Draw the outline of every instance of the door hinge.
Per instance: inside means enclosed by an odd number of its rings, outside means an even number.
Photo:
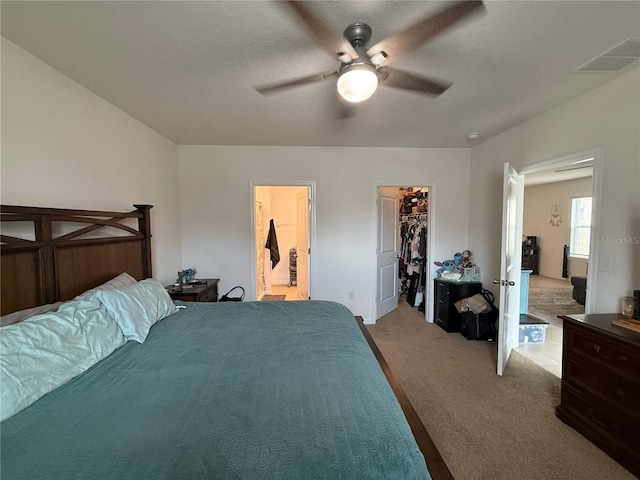
[[[311,252],[311,250],[309,247],[308,249],[308,254],[312,253]]]

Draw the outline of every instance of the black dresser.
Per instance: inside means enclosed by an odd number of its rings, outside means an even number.
[[[480,282],[468,283],[456,283],[436,278],[434,281],[434,322],[448,332],[459,332],[460,328],[460,322],[458,313],[454,305],[458,300],[469,297],[482,292],[482,285]]]
[[[557,417],[574,428],[635,475],[640,477],[640,334],[611,324],[613,319],[620,318],[619,314],[563,315],[563,349],[561,403],[556,410]]]

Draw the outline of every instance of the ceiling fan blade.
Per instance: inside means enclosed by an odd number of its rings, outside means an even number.
[[[375,45],[368,49],[367,53],[369,57],[382,53],[384,58],[379,65],[386,65],[400,56],[421,46],[433,37],[458,21],[475,12],[485,11],[483,1],[474,0],[472,1],[460,1],[454,2],[437,13],[429,16],[410,27],[395,35],[382,40]]]
[[[253,87],[259,92],[264,95],[274,94],[286,89],[319,82],[337,75],[337,71],[333,71],[329,72],[316,74],[292,80],[266,85]]]
[[[380,83],[385,86],[411,91],[432,96],[438,96],[448,89],[452,83],[437,81],[417,76],[413,74],[398,70],[386,67],[382,67],[377,70],[381,74]]]
[[[359,56],[351,44],[341,35],[337,34],[333,31],[318,17],[305,6],[302,2],[290,0],[287,3],[311,34],[318,44],[332,56],[339,59],[346,54],[353,60]]]

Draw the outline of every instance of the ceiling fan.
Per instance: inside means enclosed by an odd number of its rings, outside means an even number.
[[[395,35],[386,38],[371,47],[367,47],[372,31],[370,26],[362,22],[353,23],[346,28],[342,36],[335,33],[302,2],[287,0],[287,4],[318,44],[341,63],[338,69],[278,83],[254,87],[257,91],[265,95],[279,92],[286,89],[313,83],[337,77],[337,89],[341,96],[349,102],[361,102],[371,97],[379,84],[385,86],[433,96],[438,96],[448,89],[452,84],[431,79],[388,67],[389,64],[401,56],[419,47],[447,28],[473,13],[484,11],[483,1],[461,1],[451,2],[438,12],[430,15]]]

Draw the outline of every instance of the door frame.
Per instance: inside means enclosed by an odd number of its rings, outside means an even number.
[[[370,286],[371,292],[378,292],[377,263],[377,256],[376,251],[379,232],[378,210],[377,201],[379,188],[400,188],[410,186],[428,187],[429,191],[429,201],[428,220],[429,226],[427,234],[427,264],[425,292],[425,321],[433,324],[433,288],[432,281],[436,274],[435,272],[438,267],[432,261],[434,249],[434,244],[436,225],[436,183],[434,182],[412,179],[406,182],[380,181],[374,182],[372,192],[372,216],[373,218],[371,240],[372,238],[371,251],[371,271],[370,275],[371,281]],[[370,307],[372,314],[371,321],[364,323],[372,324],[376,324],[377,310],[376,294],[371,296],[371,302]]]
[[[251,286],[248,293],[249,300],[257,300],[256,281],[256,254],[257,256],[256,245],[255,206],[255,187],[307,187],[309,191],[310,206],[309,217],[309,247],[311,251],[309,265],[309,296],[314,299],[314,287],[316,283],[316,221],[316,185],[315,181],[297,181],[289,182],[267,181],[250,181],[250,207],[249,218],[251,234],[251,256],[250,269]]]
[[[589,314],[595,310],[595,304],[597,285],[596,281],[599,262],[599,253],[600,223],[602,179],[604,156],[604,147],[596,147],[590,149],[553,158],[522,167],[519,171],[520,175],[525,175],[567,166],[588,158],[593,158],[592,193],[592,217],[590,237],[589,266],[587,273],[587,289],[585,305],[585,313]]]

